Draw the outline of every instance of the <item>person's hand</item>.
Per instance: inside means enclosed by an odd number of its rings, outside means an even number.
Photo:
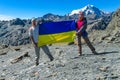
[[[38,47],[36,42],[35,44],[34,42],[34,46],[37,47]]]
[[[76,35],[78,35],[78,32],[76,32]]]
[[[82,33],[80,32],[76,32],[77,37],[78,35],[82,35]]]

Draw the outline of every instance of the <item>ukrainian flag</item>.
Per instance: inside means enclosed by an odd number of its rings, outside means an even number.
[[[42,46],[43,45],[55,43],[62,42],[73,42],[74,41],[75,33],[76,27],[75,29],[76,24],[75,21],[71,20],[73,21],[68,21],[54,22],[49,22],[43,23],[39,25],[39,31],[38,42],[38,46]]]

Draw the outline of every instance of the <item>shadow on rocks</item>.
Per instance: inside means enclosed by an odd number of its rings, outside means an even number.
[[[119,53],[119,51],[111,51],[107,52],[101,52],[96,55],[102,55],[115,53]],[[93,56],[95,54],[83,54],[81,55],[85,57],[88,56],[86,57],[90,56]],[[82,56],[78,56],[76,57],[70,59],[76,59],[81,57]]]
[[[107,52],[103,52],[97,54],[99,55],[106,54],[116,53],[119,53],[119,51],[111,51]]]

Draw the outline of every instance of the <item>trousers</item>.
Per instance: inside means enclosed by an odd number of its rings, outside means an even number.
[[[53,59],[53,57],[50,52],[47,46],[45,44],[44,46],[38,47],[33,47],[35,48],[36,60],[37,61],[39,61],[40,55],[40,47],[42,49],[47,56],[51,59]]]

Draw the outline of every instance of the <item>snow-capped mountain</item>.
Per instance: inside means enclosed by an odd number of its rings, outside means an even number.
[[[74,10],[69,14],[70,16],[75,14],[79,14],[80,10],[81,11],[85,13],[85,15],[94,14],[99,16],[107,13],[97,8],[92,5],[89,5],[88,3],[88,5],[80,9]]]

